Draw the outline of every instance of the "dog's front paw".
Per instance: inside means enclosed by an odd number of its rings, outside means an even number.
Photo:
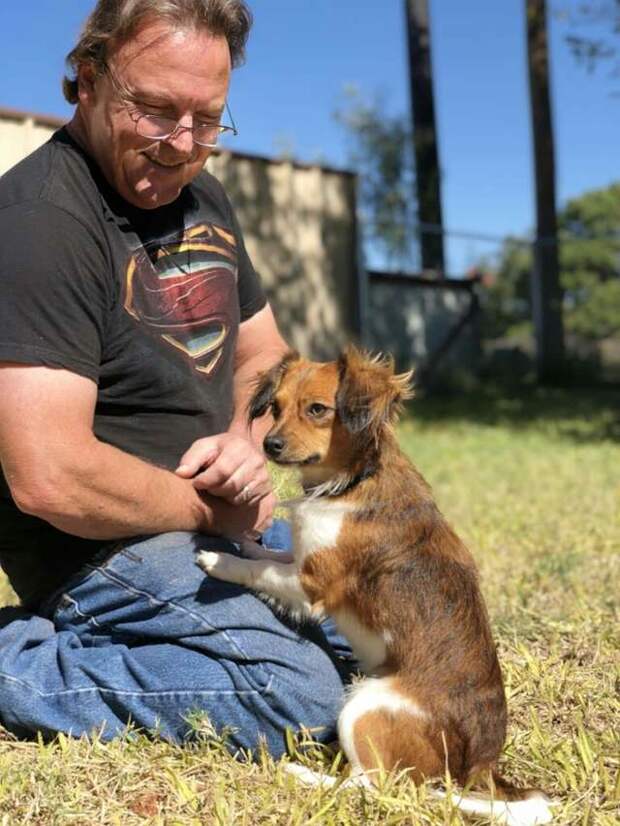
[[[209,575],[218,579],[247,586],[247,572],[245,567],[239,559],[229,554],[210,551],[201,551],[196,558],[196,563]]]
[[[197,555],[196,560],[197,565],[210,575],[214,575],[221,557],[221,554],[211,551],[202,551]]]

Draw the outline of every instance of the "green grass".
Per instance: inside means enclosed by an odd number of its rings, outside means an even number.
[[[492,391],[473,397],[422,399],[414,403],[400,430],[403,445],[433,486],[441,507],[475,553],[498,645],[509,699],[510,727],[502,767],[509,778],[544,788],[559,800],[556,823],[609,826],[620,821],[620,735],[618,607],[620,572],[620,451],[617,414],[620,393],[558,390],[509,395]],[[430,800],[425,789],[415,790],[404,778],[387,778],[379,793],[323,791],[301,787],[265,755],[255,764],[230,759],[221,742],[207,739],[184,749],[138,736],[111,743],[61,738],[51,744],[16,742],[0,731],[0,826],[27,825],[171,824],[344,824],[461,824],[461,817],[446,804]],[[313,765],[329,765],[336,753],[311,751],[304,757]],[[0,585],[0,600],[10,601],[9,589]]]

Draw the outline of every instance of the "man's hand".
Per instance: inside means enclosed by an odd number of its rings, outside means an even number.
[[[238,541],[256,540],[266,530],[271,526],[273,514],[277,501],[273,494],[269,494],[261,499],[258,503],[250,506],[244,505],[231,505],[224,499],[212,499],[211,503],[214,519],[210,532],[214,532],[231,539]]]
[[[256,506],[273,492],[264,454],[248,439],[231,433],[223,433],[218,435],[202,438],[193,443],[183,456],[176,471],[177,475],[187,479],[191,479],[195,489],[221,498],[233,505]]]

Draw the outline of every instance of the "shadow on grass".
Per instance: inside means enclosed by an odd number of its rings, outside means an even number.
[[[610,440],[620,442],[620,388],[582,387],[561,388],[520,385],[511,386],[485,382],[474,390],[444,393],[420,391],[417,398],[408,406],[407,414],[413,421],[427,425],[463,422],[508,426],[517,429],[539,429],[582,443]]]

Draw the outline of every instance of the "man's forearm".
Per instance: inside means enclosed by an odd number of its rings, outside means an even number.
[[[197,492],[189,480],[179,478],[174,473],[151,465],[112,446],[93,439],[80,454],[79,461],[65,463],[54,472],[54,481],[43,478],[39,485],[34,485],[23,501],[16,495],[17,504],[24,510],[39,516],[65,532],[91,539],[112,539],[136,535],[182,530],[220,533],[217,514],[220,503]]]

